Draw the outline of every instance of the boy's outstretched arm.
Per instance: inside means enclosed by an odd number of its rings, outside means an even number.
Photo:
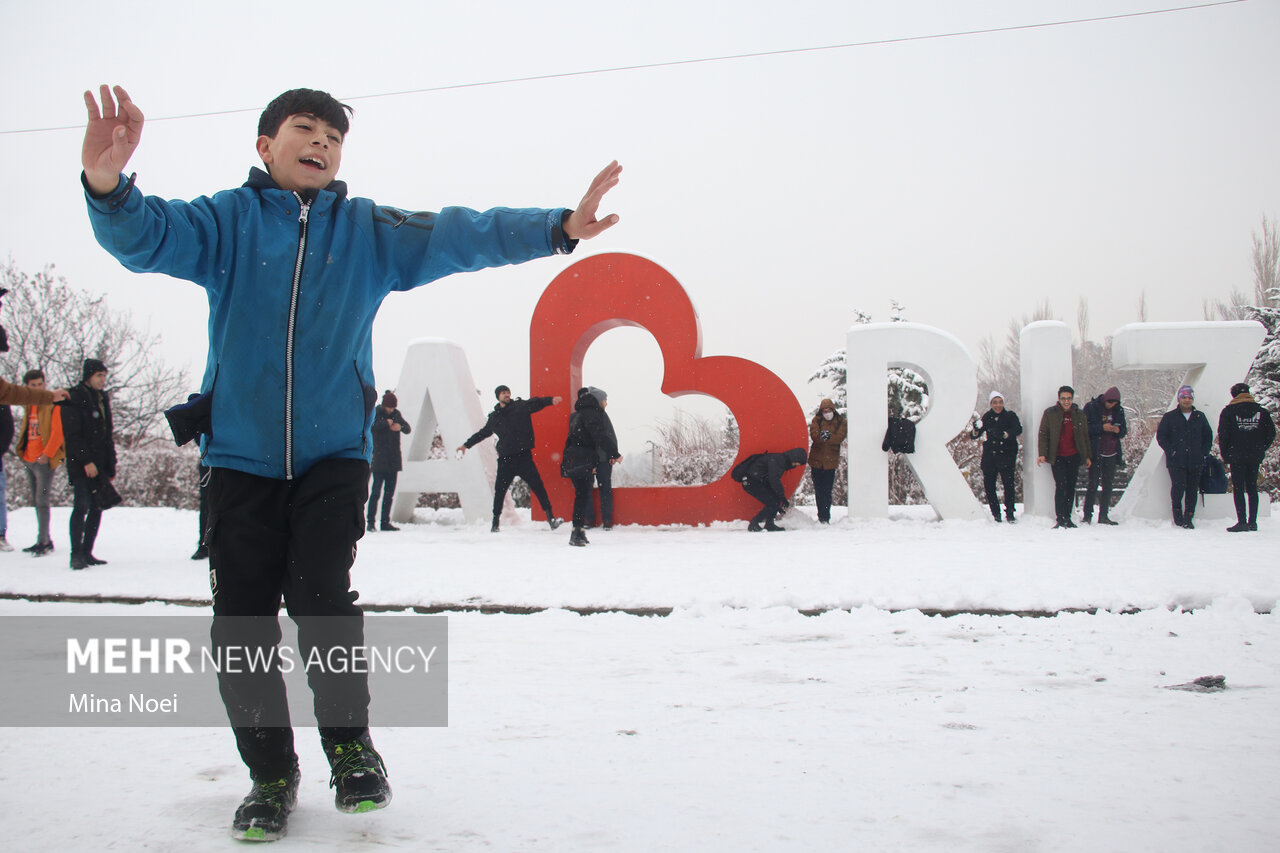
[[[98,195],[106,195],[115,190],[121,174],[139,143],[144,120],[144,115],[121,86],[114,86],[115,101],[112,97],[112,89],[103,84],[100,88],[101,110],[91,91],[85,90],[84,95],[88,118],[82,150],[82,165],[89,188]]]
[[[619,222],[619,216],[614,213],[601,219],[597,218],[598,207],[605,193],[617,185],[622,167],[614,160],[596,176],[578,206],[565,222],[564,231],[567,238],[575,240],[593,238]]]

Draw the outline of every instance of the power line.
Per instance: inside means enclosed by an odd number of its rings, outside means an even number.
[[[1018,25],[825,45],[666,61],[462,83],[339,98],[340,102],[359,101],[416,94],[425,94],[474,88],[563,79],[596,75],[768,57],[841,50],[1048,28],[1110,21],[1190,11],[1240,3],[1247,0],[1218,0],[1211,2],[1186,6],[1102,16]],[[147,118],[147,122],[171,121],[260,112],[261,107],[244,108]],[[83,124],[0,131],[0,136],[83,129]]]

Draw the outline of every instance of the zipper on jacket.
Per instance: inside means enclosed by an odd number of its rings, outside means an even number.
[[[285,478],[289,480],[293,479],[293,390],[294,348],[297,312],[302,271],[307,241],[309,211],[311,204],[295,191],[293,194],[300,204],[299,220],[299,240],[292,286],[286,339],[285,368],[286,375],[285,404]]]

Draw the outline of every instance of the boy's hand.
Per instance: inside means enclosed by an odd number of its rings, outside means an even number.
[[[87,108],[88,118],[82,150],[82,164],[89,187],[98,195],[106,195],[116,188],[121,174],[139,143],[144,120],[141,110],[134,104],[125,90],[119,86],[114,86],[115,100],[112,99],[112,89],[103,84],[100,88],[101,111],[91,91],[84,91],[84,100]]]
[[[614,160],[596,176],[577,208],[566,221],[564,230],[567,237],[574,240],[591,239],[619,222],[619,217],[614,213],[601,220],[597,218],[598,207],[605,193],[617,185],[622,167]]]

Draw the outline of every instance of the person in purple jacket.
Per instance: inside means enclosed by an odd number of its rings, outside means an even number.
[[[372,323],[384,298],[451,274],[571,252],[578,240],[596,236],[619,221],[617,215],[596,216],[602,197],[618,182],[621,167],[614,161],[595,177],[577,209],[444,208],[438,213],[405,211],[349,195],[337,179],[352,109],[323,92],[296,88],[274,99],[260,117],[255,149],[266,170],[253,168],[245,185],[184,203],[144,195],[123,172],[139,143],[145,117],[123,88],[103,86],[98,97],[84,92],[88,121],[82,150],[83,182],[92,229],[100,244],[131,271],[164,273],[203,286],[209,301],[209,351],[201,392],[208,399],[210,431],[202,438],[203,463],[209,467],[210,526],[205,541],[209,549],[214,647],[267,648],[279,642],[278,610],[281,600],[298,626],[302,657],[363,646],[363,621],[349,577],[368,493],[372,413],[377,398],[372,370]],[[219,688],[253,787],[233,818],[232,836],[248,840],[272,840],[284,835],[300,781],[281,673],[219,674]],[[369,736],[367,674],[308,673],[338,810],[351,813],[385,807],[391,798],[385,767]],[[239,626],[246,621],[262,626],[249,632]]]

